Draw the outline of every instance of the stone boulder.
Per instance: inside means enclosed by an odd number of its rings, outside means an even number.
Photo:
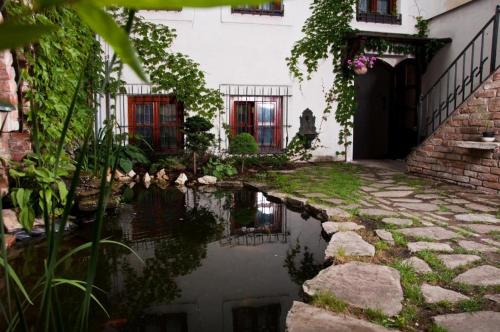
[[[176,185],[180,186],[184,186],[188,180],[188,179],[185,173],[181,173],[175,181]]]
[[[479,286],[489,286],[500,285],[500,269],[493,266],[487,265],[483,265],[471,269],[459,275],[453,279],[454,282],[463,283],[470,285]]]
[[[206,175],[197,179],[198,183],[202,185],[215,185],[217,182],[217,178],[213,176],[210,176]]]
[[[339,299],[347,303],[352,306],[364,309],[372,308],[380,311],[389,316],[397,315],[402,309],[403,293],[400,282],[400,274],[396,269],[386,266],[360,262],[351,262],[344,264],[331,266],[319,272],[317,276],[312,279],[305,282],[303,286],[304,292],[310,296],[323,291],[329,292]]]
[[[146,172],[143,178],[143,184],[147,187],[149,187],[151,183],[151,179],[152,181],[150,174]]]
[[[336,313],[300,302],[294,301],[292,307],[287,315],[286,322],[286,330],[289,332],[316,332],[320,331],[327,332],[386,332],[393,331],[378,325],[343,314]]]
[[[361,225],[359,225],[353,222],[326,222],[322,223],[323,230],[324,230],[326,234],[331,235],[338,232],[352,231],[362,229],[366,228],[365,227]]]
[[[156,178],[161,181],[169,181],[169,177],[166,172],[165,169],[162,169],[156,173]]]
[[[15,211],[11,209],[3,209],[2,212],[3,222],[7,233],[13,233],[15,232],[23,229],[23,226],[19,223],[17,215]]]
[[[325,257],[327,258],[341,256],[369,256],[373,257],[375,253],[375,249],[373,245],[363,240],[363,238],[358,234],[352,231],[348,231],[344,232],[340,232],[333,235],[325,251]]]
[[[423,260],[417,257],[412,257],[407,259],[403,260],[403,263],[411,267],[415,270],[415,272],[423,274],[426,273],[432,272],[432,270],[428,264]]]
[[[427,284],[424,283],[421,288],[422,294],[426,303],[432,304],[441,302],[445,301],[449,303],[454,303],[467,300],[469,299],[469,297],[457,292],[440,287]]]

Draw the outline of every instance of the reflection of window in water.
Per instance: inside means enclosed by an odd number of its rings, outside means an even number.
[[[280,322],[281,308],[280,303],[256,307],[241,307],[233,309],[233,332],[259,332],[263,331],[270,332],[276,332],[280,331]]]
[[[284,230],[282,228],[283,222],[283,206],[272,202],[268,201],[266,197],[260,192],[240,191],[242,192],[235,192],[234,203],[231,213],[231,235],[235,234],[252,233],[280,233]]]

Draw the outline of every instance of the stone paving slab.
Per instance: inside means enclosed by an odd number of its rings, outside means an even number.
[[[374,246],[363,240],[360,235],[352,231],[348,231],[344,232],[339,232],[334,234],[331,239],[325,251],[325,257],[327,258],[339,256],[374,256],[375,252]]]
[[[457,244],[468,251],[487,252],[493,252],[497,251],[497,248],[477,242],[473,241],[465,240],[460,240]]]
[[[500,285],[500,269],[493,266],[487,265],[483,265],[478,267],[473,268],[459,275],[453,279],[454,282],[458,282],[478,286],[483,286]]]
[[[500,325],[500,313],[491,311],[478,311],[480,312],[468,313],[463,313],[442,315],[433,317],[434,322],[438,325],[445,328],[449,332],[498,332]]]
[[[489,206],[476,203],[473,203],[465,205],[468,209],[483,212],[496,212],[497,209]]]
[[[492,301],[500,304],[500,293],[498,294],[489,294],[484,296],[485,298],[490,300]]]
[[[287,315],[286,322],[286,330],[289,332],[316,332],[320,331],[327,332],[385,332],[394,331],[381,326],[343,314],[334,313],[334,312],[319,308],[300,302],[294,301],[292,307]]]
[[[421,241],[417,242],[412,242],[407,244],[407,246],[410,251],[410,252],[414,253],[425,250],[437,251],[448,252],[453,252],[453,250],[449,244],[445,243],[438,243],[432,242]]]
[[[492,232],[500,232],[500,226],[495,225],[475,224],[463,224],[458,226],[468,228],[477,233],[482,234],[486,234]]]
[[[399,218],[385,218],[381,221],[387,224],[390,224],[400,226],[409,226],[413,224],[413,222],[411,219]]]
[[[417,273],[421,273],[422,274],[432,272],[432,270],[428,264],[423,260],[415,256],[410,258],[403,260],[403,263],[413,268]]]
[[[399,229],[398,232],[408,236],[419,237],[423,237],[434,240],[444,240],[456,238],[461,236],[459,234],[438,226],[431,227],[421,227],[407,228]]]
[[[439,210],[439,206],[435,204],[429,203],[395,203],[396,206],[412,210],[430,212]]]
[[[338,232],[353,231],[362,229],[366,228],[362,225],[359,225],[353,222],[326,222],[322,223],[323,230],[324,230],[326,234],[331,235]]]
[[[389,316],[397,315],[402,310],[403,292],[400,283],[400,276],[399,272],[391,267],[360,262],[350,262],[345,264],[331,266],[319,272],[317,276],[312,279],[305,282],[303,288],[305,293],[312,296],[319,291],[328,291],[338,298],[355,307],[366,309],[368,308],[377,309]]]
[[[390,244],[393,245],[395,244],[392,233],[389,232],[389,231],[382,229],[378,229],[376,230],[375,231],[376,235],[381,239]]]
[[[500,223],[500,219],[499,219],[494,216],[490,214],[460,214],[455,216],[456,220],[464,222],[477,222],[492,223],[497,224],[495,223]]]
[[[406,197],[412,194],[414,192],[412,191],[384,191],[380,192],[376,192],[371,194],[376,197],[391,198],[397,198]]]
[[[366,208],[364,209],[360,209],[359,212],[360,215],[374,218],[387,217],[393,217],[398,216],[398,213],[394,211],[384,210],[385,209],[370,208]]]
[[[453,269],[481,260],[481,257],[476,255],[456,254],[450,254],[448,255],[438,255],[438,257],[448,269]]]
[[[424,283],[421,287],[422,294],[426,303],[430,303],[431,304],[440,302],[445,301],[449,303],[454,303],[470,299],[469,297],[457,292],[440,287],[431,285]]]

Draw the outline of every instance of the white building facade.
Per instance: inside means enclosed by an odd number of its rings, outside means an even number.
[[[277,0],[256,8],[234,8],[226,7],[202,9],[184,8],[179,11],[142,11],[138,14],[152,22],[167,25],[175,29],[178,35],[173,44],[173,50],[187,55],[199,64],[205,75],[208,87],[220,90],[224,97],[224,109],[214,121],[214,130],[221,143],[215,148],[219,151],[224,151],[228,144],[223,127],[229,125],[233,133],[248,132],[255,137],[263,154],[283,151],[298,131],[300,126],[300,116],[305,109],[313,110],[321,146],[312,153],[316,159],[336,160],[336,152],[344,151],[344,147],[338,145],[338,134],[340,129],[332,114],[323,120],[323,111],[325,107],[325,92],[330,88],[334,78],[330,61],[323,61],[311,80],[300,83],[290,75],[286,62],[294,43],[302,37],[301,27],[310,15],[310,0]],[[131,72],[125,69],[123,78],[127,83],[127,95],[119,96],[116,102],[116,119],[125,131],[134,131],[148,137],[165,152],[177,152],[183,148],[182,135],[178,130],[183,116],[172,97],[152,95],[149,88]],[[414,0],[359,0],[356,6],[352,27],[362,32],[407,36],[412,36],[417,32],[415,26],[417,17],[432,18],[446,13],[470,2],[480,2],[484,1]],[[379,116],[375,114],[375,121],[364,115],[359,119],[355,119],[360,125],[355,124],[353,142],[347,152],[347,160],[390,157],[401,158],[406,151],[390,155],[390,142],[399,132],[380,136],[386,141],[377,143],[386,146],[380,149],[364,144],[382,131],[389,132],[386,124],[379,124],[369,131],[364,123],[376,122],[380,119],[390,122],[389,116]],[[372,86],[370,97],[360,92],[361,104],[374,105],[367,108],[378,108],[374,95],[384,95],[372,89],[381,82],[364,77],[361,86]],[[398,64],[413,57],[405,55],[388,55],[380,58],[388,70],[393,71]],[[407,126],[416,132],[416,106],[421,83],[416,81],[419,88],[411,92],[412,113],[404,116],[414,119]],[[410,70],[406,67],[390,75],[407,75]],[[363,152],[370,149],[380,150],[379,154],[373,155]],[[448,38],[446,33],[439,35],[439,29],[431,25],[439,37]],[[98,123],[104,119],[103,111],[99,114]],[[388,76],[387,82],[396,79]],[[379,104],[387,103],[384,98]]]

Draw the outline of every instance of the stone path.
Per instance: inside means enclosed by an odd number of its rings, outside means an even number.
[[[315,326],[325,326],[324,331],[378,331],[371,325],[363,325],[359,319],[371,319],[364,312],[369,309],[377,310],[388,316],[397,316],[405,312],[405,305],[425,311],[426,318],[410,317],[410,326],[401,326],[401,330],[428,330],[434,324],[450,332],[467,331],[500,331],[500,219],[500,196],[494,196],[454,185],[414,177],[392,170],[361,168],[359,175],[362,181],[360,196],[356,203],[343,201],[338,197],[330,197],[316,193],[297,193],[299,198],[314,197],[314,201],[331,207],[324,210],[333,214],[325,219],[336,220],[323,224],[325,234],[331,237],[324,256],[335,264],[322,271],[314,278],[303,283],[304,292],[313,297],[318,292],[326,292],[362,312],[355,311],[348,316],[341,315],[299,303],[294,304],[287,320],[288,331],[315,331]],[[417,277],[408,278],[408,272],[400,269],[405,267],[413,270]],[[423,308],[424,304],[439,306],[438,309]],[[355,210],[355,215],[346,216]],[[443,302],[449,305],[439,307]]]

